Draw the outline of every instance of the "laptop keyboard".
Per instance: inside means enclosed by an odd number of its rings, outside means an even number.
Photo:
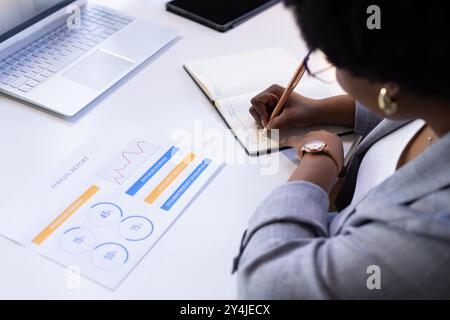
[[[5,86],[19,90],[23,92],[28,92],[42,83],[76,59],[132,22],[133,21],[101,7],[94,6],[88,7],[82,11],[80,28],[76,29],[69,29],[65,24],[5,58],[0,61],[0,86]]]

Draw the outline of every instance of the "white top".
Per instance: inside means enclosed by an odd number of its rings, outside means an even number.
[[[425,124],[424,120],[416,120],[386,136],[377,142],[368,150],[361,163],[358,173],[354,196],[353,195],[352,204],[358,202],[373,189],[389,177],[395,172],[402,153],[409,143]]]

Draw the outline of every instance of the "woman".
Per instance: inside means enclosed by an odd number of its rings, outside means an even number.
[[[301,161],[288,183],[276,189],[259,207],[251,220],[235,263],[238,273],[239,294],[242,298],[349,299],[450,298],[450,59],[450,47],[447,37],[450,33],[450,22],[440,2],[411,0],[377,1],[381,11],[381,29],[370,30],[367,26],[367,9],[372,1],[292,0],[287,3],[294,10],[304,38],[311,50],[320,49],[336,67],[337,80],[349,95],[317,101],[293,94],[280,116],[269,123],[269,116],[284,89],[278,86],[273,86],[253,99],[250,111],[257,121],[282,131],[289,127],[310,124],[334,124],[351,126],[364,138],[347,168],[343,170],[343,145],[336,135],[323,131],[289,139],[289,145],[297,149]],[[337,202],[338,214],[329,214],[329,195],[341,171],[346,175]]]

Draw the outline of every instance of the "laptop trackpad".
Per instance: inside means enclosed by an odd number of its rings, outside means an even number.
[[[77,83],[95,90],[101,90],[112,81],[116,79],[135,63],[133,62],[116,56],[103,51],[99,50],[80,62],[71,69],[64,73],[63,76]]]

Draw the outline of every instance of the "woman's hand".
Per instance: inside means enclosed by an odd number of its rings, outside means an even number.
[[[285,89],[278,85],[274,85],[259,94],[250,101],[252,105],[249,111],[260,126],[270,129],[288,129],[316,125],[338,125],[350,127],[354,127],[355,102],[350,96],[336,96],[320,100],[316,100],[305,97],[294,92],[286,103],[282,113],[271,121],[269,123],[270,117]]]
[[[302,136],[292,137],[287,141],[289,145],[297,150],[299,158],[302,158],[299,166],[291,177],[289,181],[305,181],[313,183],[319,186],[328,193],[330,193],[340,173],[343,169],[344,163],[344,159],[343,144],[340,138],[335,134],[325,131],[314,131]],[[323,141],[327,146],[327,153],[312,154],[306,153],[301,157],[300,150],[304,145],[314,141]]]
[[[278,85],[272,85],[271,87],[254,97],[251,101],[252,106],[249,111],[255,119],[262,127],[266,127],[269,129],[281,129],[306,126],[310,125],[314,117],[313,115],[317,100],[310,99],[302,96],[296,93],[293,93],[286,103],[283,112],[277,117],[270,121],[270,117],[283,93],[285,89]]]

